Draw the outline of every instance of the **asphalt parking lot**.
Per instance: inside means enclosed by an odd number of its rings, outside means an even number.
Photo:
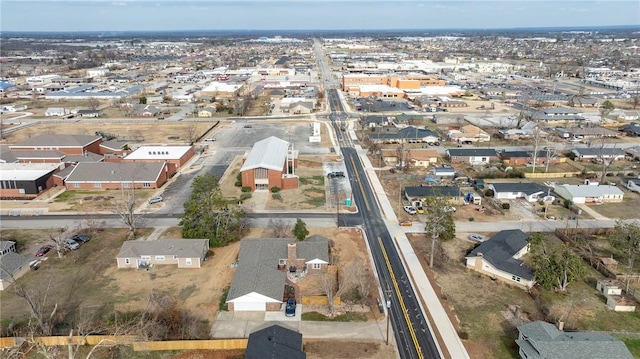
[[[409,111],[413,110],[410,105],[406,102],[402,100],[387,100],[368,98],[358,98],[353,102],[359,103],[361,108],[360,112],[396,112]]]

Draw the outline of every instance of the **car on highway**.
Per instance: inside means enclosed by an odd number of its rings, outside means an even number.
[[[287,317],[291,317],[295,316],[296,310],[296,302],[295,298],[289,298],[287,301],[285,309],[285,314]]]
[[[477,234],[470,234],[469,237],[470,240],[482,243],[482,242],[486,241],[486,238],[484,236]]]
[[[411,206],[407,205],[406,204],[403,208],[407,213],[413,215],[417,214],[417,213],[416,209]]]
[[[153,197],[149,200],[149,204],[153,204],[158,203],[163,201],[163,197],[161,195]]]
[[[246,124],[242,127],[247,128],[252,128],[252,125],[250,124]]]
[[[41,257],[47,254],[52,248],[52,246],[50,245],[47,245],[40,247],[36,253],[35,254],[36,257]]]

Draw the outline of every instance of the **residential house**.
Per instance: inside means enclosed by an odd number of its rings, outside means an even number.
[[[574,204],[604,203],[615,202],[622,202],[624,197],[624,192],[614,185],[575,185],[563,184],[554,186],[554,192],[560,197],[570,201]]]
[[[450,166],[446,165],[441,166],[443,167],[434,167],[433,170],[433,174],[436,179],[452,179],[456,176],[456,172],[454,168]]]
[[[309,114],[313,111],[314,105],[313,101],[299,101],[291,104],[290,103],[289,109],[289,113],[292,114]]]
[[[520,150],[516,151],[504,151],[498,152],[498,155],[503,164],[507,166],[522,166],[534,163],[533,151],[523,151]],[[545,150],[539,150],[537,153],[535,162],[539,165],[544,165],[548,162],[551,164],[566,162],[566,157],[553,154]],[[551,157],[547,158],[548,154],[551,154]]]
[[[618,121],[635,121],[640,120],[640,111],[634,110],[629,110],[615,109],[608,114],[608,117]]]
[[[532,114],[534,121],[540,122],[544,122],[547,124],[581,124],[586,120],[584,116],[582,111],[577,109],[572,108],[560,107],[555,107],[553,108],[548,108],[537,111]]]
[[[633,355],[622,341],[605,332],[568,332],[560,330],[552,324],[540,321],[536,321],[518,326],[519,335],[516,341],[519,348],[520,359],[582,359],[586,358],[593,359],[632,359]]]
[[[578,138],[583,140],[588,139],[593,139],[608,138],[617,137],[619,133],[607,129],[602,127],[577,127],[566,129],[570,135],[574,138]]]
[[[0,257],[0,290],[4,290],[10,286],[13,282],[21,277],[29,271],[29,263],[31,259],[29,257],[13,252],[8,252]]]
[[[500,280],[526,288],[531,288],[535,283],[535,278],[533,272],[525,266],[520,258],[529,252],[528,235],[519,229],[513,230],[504,230],[497,233],[488,240],[483,242],[465,257],[466,267]]]
[[[618,128],[618,131],[622,132],[626,134],[626,136],[633,137],[640,137],[640,123],[636,122],[633,122],[629,124],[626,124]]]
[[[466,125],[458,129],[448,130],[447,136],[450,141],[460,143],[468,143],[485,142],[489,142],[491,138],[489,134],[485,131],[478,127],[473,125]]]
[[[242,182],[242,186],[246,186],[251,187],[252,191],[267,191],[275,187],[282,189],[293,189],[298,187],[298,178],[294,170],[297,165],[297,151],[294,150],[290,143],[276,137],[272,136],[255,143],[253,147],[246,157],[240,170]]]
[[[458,148],[454,149],[447,149],[446,153],[448,157],[452,163],[468,163],[474,165],[483,164],[487,164],[498,159],[496,150],[491,148]]]
[[[640,193],[640,177],[638,178],[627,178],[623,180],[623,182],[627,188],[631,191],[635,192]]]
[[[581,161],[588,160],[592,160],[601,161],[605,159],[610,160],[622,160],[626,157],[626,153],[623,149],[619,148],[599,147],[601,148],[576,148],[571,151],[575,156],[575,160]]]
[[[77,110],[77,111],[75,115],[79,117],[88,118],[96,118],[101,116],[102,114],[102,110],[97,110],[99,109],[93,110],[87,109],[83,109],[81,110]]]
[[[48,108],[45,112],[45,116],[47,117],[51,117],[55,116],[60,117],[65,116],[70,114],[70,112],[68,109],[61,107],[50,107],[52,108]]]
[[[438,161],[439,157],[437,150],[421,149],[412,149],[409,153],[409,159],[413,167],[422,168],[428,168],[429,166],[436,165]]]
[[[17,253],[16,252],[16,242],[12,241],[0,240],[0,257],[11,252]]]
[[[369,138],[374,142],[379,143],[420,143],[439,142],[439,135],[438,133],[428,129],[422,129],[410,126],[399,129],[395,127],[378,128],[375,132],[369,134]]]
[[[215,107],[211,106],[203,108],[199,110],[198,111],[198,117],[202,118],[205,117],[212,117],[217,113],[217,109]]]
[[[535,202],[543,198],[548,193],[548,189],[545,187],[536,183],[492,183],[487,186],[494,192],[494,198],[499,199],[515,199],[522,198],[530,202]]]
[[[534,122],[530,121],[523,125],[518,129],[502,129],[498,131],[498,136],[503,138],[507,140],[515,140],[531,138],[535,135],[539,135],[541,137],[545,137],[549,134],[543,131],[538,129],[538,124]]]
[[[169,166],[163,162],[138,163],[130,162],[107,162],[91,163],[83,162],[77,164],[71,172],[67,175],[65,182],[65,186],[68,190],[81,189],[87,190],[130,189],[154,189],[159,188],[170,178]]]
[[[297,281],[309,274],[321,273],[327,270],[329,263],[329,247],[327,238],[317,235],[299,242],[291,238],[269,238],[265,239],[249,238],[242,239],[238,256],[238,266],[228,293],[227,302],[230,311],[279,311],[283,302],[286,280]]]
[[[461,203],[464,199],[464,194],[458,186],[412,186],[404,188],[405,197],[409,202],[420,201],[424,202],[429,197],[443,197],[454,203]]]
[[[276,359],[280,358],[295,359],[306,359],[306,354],[303,350],[303,338],[301,333],[283,327],[279,325],[272,325],[263,329],[254,332],[249,335],[246,350],[244,355],[244,359]]]
[[[135,104],[133,107],[132,115],[135,117],[153,117],[157,116],[161,113],[161,109],[158,107],[153,105],[145,104]]]
[[[15,152],[20,151],[45,151],[43,150],[58,151],[70,155],[84,155],[85,152],[100,153],[100,145],[103,140],[101,136],[93,135],[69,135],[63,134],[59,135],[53,134],[43,134],[9,146],[10,150]]]
[[[629,147],[625,148],[625,152],[632,158],[636,160],[640,160],[640,146],[632,146],[634,147]]]
[[[209,239],[168,239],[151,241],[141,240],[124,241],[116,258],[118,269],[125,268],[136,268],[147,267],[151,265],[177,265],[178,268],[201,268],[209,250]]]
[[[396,149],[381,149],[380,152],[381,158],[384,163],[381,167],[385,164],[394,166],[399,164],[398,159],[398,150]]]
[[[31,199],[35,198],[54,184],[52,176],[54,173],[65,166],[58,163],[0,163],[0,199]]]

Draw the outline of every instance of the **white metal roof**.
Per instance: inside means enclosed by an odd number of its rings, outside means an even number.
[[[624,192],[617,187],[612,185],[600,185],[596,186],[592,185],[571,185],[565,184],[557,187],[562,187],[573,197],[597,197],[615,195],[624,195]]]
[[[279,171],[283,169],[285,164],[289,144],[288,142],[273,136],[272,136],[255,143],[241,169],[241,171],[258,168],[265,168]]]
[[[179,159],[187,152],[191,149],[191,146],[141,146],[124,158],[130,160],[151,159],[166,160]]]
[[[0,163],[0,181],[9,181],[34,180],[43,176],[57,169],[62,164],[58,163]]]

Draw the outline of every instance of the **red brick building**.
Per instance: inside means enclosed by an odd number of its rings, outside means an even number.
[[[78,163],[72,171],[66,176],[65,183],[65,187],[69,190],[79,189],[90,190],[130,189],[134,188],[139,189],[153,189],[161,187],[167,181],[170,176],[169,166],[165,162],[142,163],[122,162],[118,163],[110,162],[102,162],[98,163]]]
[[[100,153],[100,145],[103,141],[102,137],[93,135],[64,135],[44,134],[26,140],[17,144],[8,146],[12,152],[25,151],[55,151],[70,155],[83,155],[87,152],[98,154]]]
[[[257,142],[244,160],[241,170],[242,186],[251,187],[252,191],[264,191],[271,190],[274,186],[282,189],[293,189],[298,187],[298,176],[294,174],[297,166],[297,152],[290,143],[273,136]]]

